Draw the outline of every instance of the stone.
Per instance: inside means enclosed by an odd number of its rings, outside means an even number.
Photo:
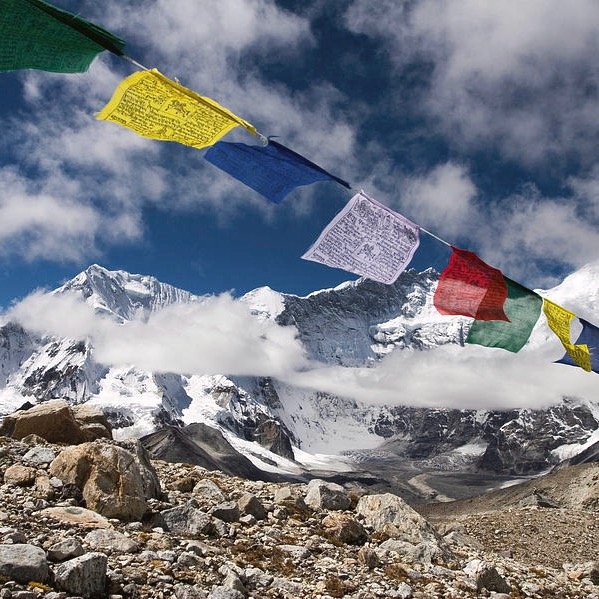
[[[235,589],[230,589],[223,586],[215,586],[211,592],[208,596],[208,599],[245,599],[245,595],[239,591]]]
[[[225,502],[218,505],[211,509],[210,513],[214,517],[229,523],[238,521],[240,514],[240,510],[236,502]]]
[[[314,510],[348,510],[351,506],[351,501],[344,488],[340,485],[334,483],[330,483],[319,479],[312,479],[308,485],[306,494],[304,498],[305,503]]]
[[[33,485],[36,477],[36,470],[33,468],[19,464],[14,464],[8,467],[4,473],[4,483],[24,487]]]
[[[98,551],[106,553],[135,553],[139,552],[140,548],[139,544],[129,537],[113,529],[100,529],[89,532],[84,539],[85,544],[90,547],[93,551]]]
[[[218,485],[209,479],[202,479],[193,487],[193,495],[213,503],[221,503],[226,501],[226,497]]]
[[[278,549],[284,553],[295,559],[302,560],[308,558],[310,555],[310,551],[305,546],[286,544],[281,544],[283,545],[278,545]]]
[[[29,581],[44,582],[48,579],[50,572],[45,553],[42,549],[36,546],[28,544],[11,544],[9,545],[0,545],[0,576],[22,583],[28,583]]]
[[[148,509],[146,493],[150,490],[149,483],[144,478],[155,479],[151,489],[155,494],[160,487],[156,473],[151,466],[142,465],[138,457],[129,451],[115,445],[100,440],[75,446],[69,447],[62,451],[50,465],[50,474],[59,478],[65,483],[72,484],[81,490],[87,508],[91,509],[106,517],[127,521],[139,521]]]
[[[175,595],[175,599],[206,599],[208,596],[206,592],[198,586],[194,586],[183,584],[177,584],[174,588]]]
[[[43,446],[34,446],[22,457],[23,461],[37,467],[51,463],[55,459],[56,455],[54,451],[51,448]]]
[[[83,435],[86,441],[91,441],[102,438],[113,439],[112,428],[107,418],[101,409],[97,406],[84,403],[72,407],[73,416],[80,426]]]
[[[377,568],[380,564],[380,560],[377,553],[369,547],[362,547],[358,553],[358,561],[364,565],[370,570]]]
[[[556,509],[561,506],[556,502],[547,496],[542,494],[535,490],[533,493],[522,499],[517,503],[517,507],[530,507],[551,508]]]
[[[467,563],[463,570],[467,575],[475,580],[478,592],[484,589],[501,593],[511,593],[511,587],[499,573],[493,565],[480,559],[474,559]]]
[[[83,528],[113,528],[109,520],[93,511],[81,507],[73,506],[64,507],[58,506],[44,509],[39,512],[40,516],[46,516],[62,522],[79,525]]]
[[[83,555],[85,552],[81,543],[77,538],[68,538],[57,542],[50,546],[47,551],[47,556],[50,561],[59,562],[65,561]]]
[[[178,534],[190,535],[211,534],[214,532],[214,525],[210,516],[198,508],[198,503],[192,500],[183,505],[160,512],[167,529],[171,532]]]
[[[2,527],[0,530],[0,538],[4,544],[10,543],[15,544],[26,544],[26,538],[24,534],[20,532],[16,529],[11,527]]]
[[[399,497],[390,493],[374,495],[365,495],[359,499],[356,509],[357,514],[361,515],[365,524],[372,527],[376,531],[383,532],[390,536],[403,540],[416,545],[423,542],[439,543],[440,538],[433,527],[419,514],[414,510],[403,500]]]
[[[107,577],[107,557],[101,553],[87,553],[83,555],[64,562],[55,568],[55,586],[71,594],[79,595],[87,599],[104,598],[106,595]]]
[[[400,556],[405,563],[421,563],[425,564],[440,563],[445,563],[451,555],[434,542],[426,541],[416,544],[392,538],[387,540],[380,544],[377,550],[382,557],[389,552],[393,552]]]
[[[16,439],[21,439],[31,434],[35,434],[52,443],[66,443],[73,444],[85,441],[80,426],[75,419],[68,403],[64,400],[53,400],[36,405],[28,409],[18,411],[6,416],[0,426],[0,434]]]
[[[237,574],[233,571],[229,570],[224,579],[222,586],[228,589],[233,589],[243,594],[244,596],[248,594],[248,592],[243,583]]]
[[[264,520],[267,516],[267,512],[261,501],[254,495],[250,493],[244,493],[237,501],[241,514],[253,516],[256,520]]]
[[[413,596],[413,590],[411,586],[404,582],[401,582],[395,589],[394,597],[400,599],[411,599]]]
[[[322,521],[322,526],[334,539],[343,543],[355,545],[363,545],[368,539],[368,535],[363,526],[350,515],[341,513],[330,513]]]

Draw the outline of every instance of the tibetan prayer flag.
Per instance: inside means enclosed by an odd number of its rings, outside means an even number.
[[[468,316],[480,320],[509,320],[504,311],[504,303],[508,295],[507,286],[502,273],[484,262],[474,253],[454,247],[452,247],[452,253],[448,265],[440,275],[439,282],[433,300],[435,306],[440,313],[446,315],[459,315]]]
[[[120,83],[109,102],[97,115],[98,119],[114,122],[130,129],[141,136],[153,139],[172,141],[197,148],[202,148],[213,144],[235,127],[241,125],[256,135],[256,129],[250,124],[209,98],[201,96],[162,75],[159,71],[153,69],[149,71],[136,72]]]
[[[491,347],[501,348],[513,352],[518,352],[526,343],[540,315],[543,301],[539,295],[504,276],[508,294],[504,304],[504,310],[510,321],[486,321],[474,320],[465,343],[476,344]]]
[[[241,143],[219,142],[210,148],[205,155],[205,159],[274,203],[280,203],[288,193],[297,187],[311,184],[320,181],[333,180],[346,187],[350,187],[348,183],[336,177],[310,161],[281,144],[273,140],[269,140],[268,146],[252,146]]]
[[[583,327],[574,347],[581,347],[577,354],[578,361],[573,360],[568,352],[557,362],[575,366],[577,365],[582,366],[585,370],[599,373],[599,328],[579,317],[579,319]]]
[[[587,348],[590,356],[590,368],[585,368],[585,370],[592,370],[595,372],[599,373],[599,328],[587,321],[583,318],[579,318],[582,329],[576,341],[576,346],[582,346]],[[559,362],[573,366],[577,365],[567,353]]]
[[[122,56],[125,42],[107,31],[75,15],[57,8],[41,0],[0,0],[0,71],[9,71],[21,69],[36,69],[54,72],[72,73],[86,71],[97,54],[105,49]]]
[[[551,329],[561,341],[568,355],[575,364],[588,371],[591,371],[591,359],[589,349],[586,344],[572,344],[570,336],[570,327],[572,319],[575,318],[575,314],[544,297],[543,304],[543,310],[546,316],[548,324]]]
[[[337,214],[302,258],[345,270],[387,284],[392,284],[406,267],[412,258],[419,244],[419,227],[404,217],[369,197],[361,191],[351,199],[342,211]]]

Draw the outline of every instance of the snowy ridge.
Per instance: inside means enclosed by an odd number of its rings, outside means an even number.
[[[89,401],[101,407],[113,422],[117,437],[141,436],[168,424],[204,423],[219,429],[231,444],[264,470],[295,472],[294,457],[305,463],[327,463],[331,454],[372,451],[384,444],[384,451],[422,461],[438,469],[461,467],[468,463],[497,472],[535,472],[577,453],[593,443],[599,429],[599,409],[596,398],[569,399],[545,410],[514,410],[503,412],[428,409],[399,406],[368,406],[326,393],[295,388],[280,381],[263,378],[195,374],[187,376],[150,372],[129,366],[107,368],[95,362],[93,347],[81,340],[39,338],[11,322],[0,329],[0,411],[7,414],[27,401],[34,402],[62,396],[73,402]],[[394,351],[433,351],[441,345],[463,345],[471,319],[439,315],[432,302],[439,274],[431,269],[420,272],[406,270],[392,286],[361,278],[302,297],[280,293],[264,286],[241,297],[255,317],[294,326],[309,356],[318,362],[352,368],[372,365]],[[120,322],[147,315],[171,304],[203,301],[201,297],[158,281],[154,277],[107,270],[94,264],[52,293],[77,293],[96,310]],[[599,265],[594,263],[569,276],[547,295],[593,321],[599,299]],[[552,335],[541,317],[529,344],[534,347],[546,342]],[[342,459],[336,467],[348,467]]]

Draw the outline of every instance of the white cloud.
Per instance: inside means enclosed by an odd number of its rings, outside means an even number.
[[[353,31],[383,38],[391,44],[391,56],[400,67],[416,58],[431,62],[433,66],[430,87],[425,95],[424,106],[451,142],[487,148],[491,143],[499,147],[505,156],[530,164],[538,164],[551,157],[554,165],[573,156],[584,164],[594,157],[599,129],[599,94],[596,83],[599,73],[599,63],[596,59],[599,52],[599,4],[593,0],[579,0],[569,3],[558,0],[494,0],[486,2],[475,0],[424,0],[414,3],[385,0],[374,5],[367,0],[355,0],[345,15],[347,26]]]
[[[0,169],[0,253],[9,256],[17,254],[29,260],[43,259],[61,261],[77,261],[97,253],[97,242],[107,235],[116,239],[136,239],[140,233],[139,222],[130,215],[112,215],[102,213],[89,202],[73,200],[74,196],[85,195],[79,186],[70,180],[57,176],[44,183],[37,184],[23,177],[16,169],[5,167]]]
[[[551,361],[561,357],[564,351],[553,344],[539,352],[522,352],[514,354],[501,350],[468,345],[464,347],[444,347],[429,351],[395,351],[374,368],[323,367],[297,373],[287,379],[289,383],[305,388],[353,399],[369,405],[401,405],[439,408],[482,409],[542,408],[561,401],[563,397],[593,397],[596,391],[596,375],[570,366],[552,364]]]
[[[425,228],[430,228],[453,242],[466,233],[473,213],[477,209],[474,203],[477,193],[477,189],[470,177],[468,172],[463,166],[449,162],[437,166],[424,175],[407,177],[400,181],[400,197],[402,209]]]
[[[141,316],[122,325],[95,312],[93,308],[74,295],[53,295],[35,291],[7,312],[5,319],[20,322],[29,330],[42,334],[90,340],[94,348],[94,358],[105,365],[114,366],[132,365],[149,371],[185,374],[219,374],[285,377],[290,371],[302,369],[308,364],[294,327],[282,327],[270,321],[256,319],[245,304],[226,294],[205,299],[202,303],[174,304],[153,313],[146,319]]]

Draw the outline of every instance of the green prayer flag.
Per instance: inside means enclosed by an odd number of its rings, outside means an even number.
[[[496,347],[517,353],[526,343],[540,315],[542,306],[542,299],[539,295],[504,276],[508,292],[504,305],[504,311],[510,321],[474,321],[465,342],[490,347]]]
[[[107,31],[81,18],[53,6],[41,0],[0,0],[0,71],[9,71],[21,69],[36,69],[55,72],[72,73],[86,71],[97,54],[105,49],[122,56],[125,42]]]

